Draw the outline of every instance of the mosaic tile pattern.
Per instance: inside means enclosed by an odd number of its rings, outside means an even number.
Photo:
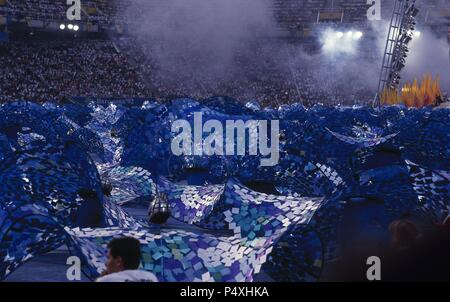
[[[20,206],[11,212],[0,206],[0,280],[3,280],[23,263],[35,256],[54,250],[64,243],[65,239],[63,230],[53,217],[48,208],[34,204]]]
[[[158,181],[158,190],[167,194],[172,216],[176,219],[191,224],[199,223],[201,221],[211,213],[216,204],[222,196],[225,185],[195,186],[183,185],[175,184],[169,181],[165,177],[160,177]]]
[[[224,185],[208,186],[203,187],[195,186],[180,185],[169,182],[167,179],[162,178],[160,182],[160,190],[168,194],[173,217],[184,222],[196,225],[206,229],[221,230],[228,228],[226,218],[223,213],[230,210],[230,203],[221,201],[220,199],[224,190]],[[326,249],[322,253],[327,252],[328,258],[332,258],[330,253],[334,251],[336,243],[335,231],[340,220],[340,215],[343,209],[338,204],[337,206],[329,207],[325,214],[319,215],[311,221],[311,224],[320,225],[321,236],[326,240],[327,245],[322,247],[321,250]],[[289,198],[258,193],[250,190],[239,184],[235,181],[231,181],[236,187],[229,184],[228,187],[234,190],[239,187],[247,192],[252,192],[251,201],[240,198],[237,199],[244,204],[262,203],[268,201],[273,202],[276,200],[288,204],[292,203],[292,200],[301,200],[301,196],[290,196]],[[335,186],[341,185],[342,180],[336,175],[334,175]],[[289,246],[284,245],[284,249],[290,250]],[[322,167],[325,173],[331,171]],[[179,215],[181,211],[185,211],[185,215]],[[211,212],[214,207],[214,213]],[[210,195],[211,191],[214,194]]]
[[[120,160],[121,152],[121,140],[111,135],[112,125],[118,122],[121,117],[125,112],[125,108],[120,107],[113,104],[111,104],[105,108],[104,106],[92,104],[92,108],[93,106],[92,118],[86,127],[86,128],[91,130],[95,132],[98,136],[103,146],[103,158],[104,162],[112,164],[116,164]]]
[[[409,110],[403,119],[398,120],[392,127],[401,133],[394,139],[394,144],[399,148],[401,148],[405,158],[410,160],[418,164],[437,170],[450,170],[450,135],[450,110],[436,110],[424,109],[420,110]]]
[[[94,279],[103,269],[106,242],[112,237],[130,235],[140,239],[144,253],[142,267],[155,273],[162,281],[251,281],[261,268],[277,281],[314,281],[318,279],[326,262],[334,257],[336,249],[336,233],[344,205],[340,202],[351,196],[363,196],[382,199],[394,219],[408,212],[420,212],[438,222],[449,214],[450,128],[450,110],[410,109],[399,106],[379,108],[329,108],[318,106],[308,109],[298,104],[262,109],[255,102],[246,106],[229,98],[215,97],[201,103],[191,99],[178,99],[162,104],[138,101],[132,106],[83,104],[74,102],[61,107],[51,103],[42,106],[28,102],[3,103],[0,108],[0,257],[0,279],[4,279],[22,263],[37,255],[47,252],[66,242],[74,253],[83,257],[87,274]],[[170,156],[171,123],[179,117],[191,121],[195,112],[203,112],[203,118],[224,121],[228,119],[280,119],[280,163],[274,167],[258,167],[260,158],[252,156],[218,157]],[[152,225],[134,218],[119,206],[136,202],[149,203],[159,190],[167,195],[173,217],[185,223],[201,227],[198,232]],[[192,169],[204,169],[207,186],[182,185],[176,182],[186,179]],[[265,181],[273,185],[281,195],[269,195],[250,190],[243,183],[252,181]],[[109,182],[113,188],[110,199],[102,195],[102,182]]]
[[[104,181],[112,185],[111,201],[119,205],[130,203],[137,200],[141,203],[147,205],[156,194],[156,184],[152,174],[148,171],[140,167],[127,167],[117,166],[105,171],[101,176]]]
[[[105,198],[104,203],[104,211],[106,226],[117,227],[132,228],[145,226],[148,224],[144,221],[139,220],[133,217],[124,210],[119,206],[109,200],[109,199]]]
[[[413,187],[418,196],[418,202],[421,210],[432,216],[435,222],[443,222],[446,217],[450,214],[450,171],[445,171],[431,170],[420,166],[410,161],[407,161],[408,169],[413,183]]]
[[[397,150],[394,146],[387,144],[374,148],[362,149],[355,153],[352,159],[352,169],[354,172],[354,181],[350,191],[351,196],[361,196],[384,204],[389,218],[393,220],[409,216],[414,214],[418,214],[416,210],[417,206],[417,197],[412,187],[406,165],[400,150]]]
[[[355,137],[348,136],[337,133],[327,129],[328,131],[340,140],[346,143],[350,144],[354,144],[361,148],[373,147],[386,142],[398,135],[398,133],[391,134],[384,137],[380,137],[369,135],[369,138],[364,132],[362,135],[358,132],[359,135]]]
[[[252,281],[255,274],[259,273],[262,264],[267,261],[267,256],[272,250],[272,246],[286,231],[292,225],[298,223],[306,225],[324,200],[320,199],[301,199],[287,198],[293,200],[292,204],[281,203],[276,199],[268,202],[255,199],[244,187],[240,187],[235,183],[229,183],[235,189],[227,198],[230,209],[223,214],[228,223],[228,227],[235,234],[231,236],[214,236],[209,234],[189,232],[182,230],[170,230],[140,227],[130,229],[122,228],[92,229],[65,229],[71,236],[71,247],[84,256],[91,277],[96,277],[103,270],[106,251],[105,246],[112,237],[119,236],[132,236],[140,240],[143,253],[142,269],[147,269],[156,274],[159,280],[170,281]]]
[[[243,246],[239,238],[229,237],[222,238],[209,235],[192,233],[181,230],[162,230],[155,233],[140,229],[109,228],[99,230],[79,229],[67,230],[72,238],[73,248],[85,258],[87,265],[88,276],[94,278],[98,276],[104,268],[106,254],[105,249],[107,243],[115,236],[131,236],[141,241],[142,261],[141,268],[153,272],[160,281],[252,281],[254,274],[259,272],[262,263],[266,261],[270,248],[266,240],[254,240],[255,246]]]
[[[314,211],[313,215],[301,218],[297,215],[309,207],[312,200],[319,203],[319,211],[324,207],[325,201],[319,198],[313,199],[288,196],[275,196],[254,192],[235,182],[231,181],[227,185],[225,205],[235,204],[242,201],[239,211],[234,210],[237,217],[230,225],[237,236],[246,236],[251,237],[266,233],[271,228],[284,233],[283,237],[273,246],[275,251],[268,260],[266,272],[275,280],[306,281],[311,281],[319,278],[326,250],[326,243],[322,241],[312,240],[306,244],[305,237],[310,238],[312,233],[308,231],[319,221],[320,217],[316,217],[318,211]],[[263,224],[262,226],[258,223],[264,215],[262,212],[270,213],[270,215],[286,217],[282,220],[275,221],[271,225]],[[258,204],[258,211],[253,208],[253,204]],[[326,219],[322,218],[323,226],[326,226]],[[328,239],[334,235],[324,234]],[[229,222],[227,215],[225,221]],[[333,244],[330,240],[327,244]],[[306,257],[309,261],[303,261]],[[331,222],[336,223],[337,219]],[[310,261],[310,257],[315,259]],[[334,249],[330,246],[330,250]]]
[[[85,148],[86,151],[97,155],[101,158],[105,158],[105,152],[102,141],[98,135],[94,132],[86,128],[79,128],[71,134],[71,138]]]
[[[3,105],[0,109],[2,116],[0,129],[2,141],[0,152],[4,155],[0,161],[0,190],[1,194],[0,213],[0,279],[3,279],[22,263],[37,255],[53,250],[66,241],[61,226],[99,227],[104,224],[104,217],[101,190],[98,173],[93,163],[80,143],[70,140],[71,129],[75,129],[76,124],[58,120],[57,114],[35,104],[24,102]]]

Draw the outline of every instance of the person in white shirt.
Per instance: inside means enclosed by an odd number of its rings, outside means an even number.
[[[153,273],[138,269],[141,257],[140,243],[137,239],[130,237],[123,237],[121,238],[115,238],[109,242],[106,264],[106,269],[96,281],[97,282],[158,282],[157,278]]]

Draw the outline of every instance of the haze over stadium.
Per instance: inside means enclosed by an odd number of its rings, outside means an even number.
[[[82,17],[77,31],[70,30],[65,15],[68,7],[64,3],[16,1],[11,0],[0,4],[0,13],[7,21],[2,27],[11,42],[1,44],[1,63],[9,72],[3,73],[2,90],[4,99],[58,99],[76,96],[119,97],[149,97],[162,100],[178,96],[187,96],[202,99],[215,95],[227,95],[243,101],[254,100],[273,105],[300,102],[308,106],[316,103],[353,105],[369,103],[377,92],[377,81],[386,39],[392,1],[382,1],[381,21],[367,21],[367,11],[370,6],[363,1],[314,1],[310,2],[265,0],[259,1],[220,0],[208,1],[197,0],[187,1],[174,0],[164,1],[82,1]],[[447,28],[448,20],[436,14],[440,7],[446,7],[446,1],[431,3],[425,0],[422,17],[417,24],[422,35],[414,38],[403,76],[403,81],[412,81],[427,73],[440,76],[443,90],[447,91],[450,84]],[[354,32],[357,38],[352,38],[350,31]],[[22,21],[31,16],[32,21]],[[101,74],[110,75],[106,80]],[[40,11],[39,5],[47,8]],[[54,34],[59,34],[57,39],[53,39]],[[33,70],[23,72],[33,66]]]

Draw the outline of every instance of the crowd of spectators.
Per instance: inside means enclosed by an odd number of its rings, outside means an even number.
[[[41,101],[60,101],[65,98],[76,96],[107,97],[146,97],[149,93],[139,72],[129,64],[126,56],[117,52],[111,41],[94,41],[85,40],[73,42],[17,42],[0,45],[0,65],[2,69],[0,76],[0,93],[3,101],[22,99]]]
[[[190,51],[186,45],[181,54],[177,53],[170,57],[166,56],[161,57],[159,50],[154,53],[155,48],[146,46],[146,44],[132,39],[128,39],[117,43],[121,49],[133,58],[150,87],[154,97],[163,99],[172,97],[185,96],[202,99],[215,95],[226,95],[242,101],[256,100],[264,105],[274,106],[299,102],[308,106],[319,103],[330,105],[342,105],[365,104],[371,101],[374,95],[373,89],[366,86],[364,78],[358,83],[350,85],[347,78],[338,76],[331,71],[336,69],[332,66],[333,62],[318,62],[317,58],[298,56],[295,52],[300,51],[298,44],[290,51],[287,42],[278,40],[259,40],[253,43],[247,43],[242,47],[234,48],[231,60],[226,60],[226,66],[214,66],[215,60],[219,61],[224,59],[208,56],[208,50],[198,53]]]
[[[208,70],[209,61],[215,60],[201,54],[178,56],[168,64],[140,42],[125,38],[125,42],[81,40],[74,42],[14,42],[0,46],[0,61],[3,71],[0,76],[0,100],[28,99],[39,100],[59,100],[74,96],[107,97],[141,97],[161,100],[183,96],[202,99],[215,95],[226,95],[243,101],[256,100],[265,105],[274,105],[298,102],[308,105],[319,103],[334,105],[364,104],[371,101],[374,96],[374,89],[361,82],[350,85],[348,78],[338,76],[327,62],[299,62],[295,55],[281,52],[270,48],[284,49],[282,42],[257,43],[251,47],[247,46],[234,53],[230,65],[232,70]],[[317,23],[319,12],[344,12],[344,22],[358,22],[364,20],[367,7],[366,1],[352,0],[323,1],[315,0],[273,0],[271,6],[280,27],[292,32],[302,31],[305,24]],[[17,19],[64,20],[67,6],[63,1],[39,0],[9,0],[0,5],[0,14]],[[101,25],[125,24],[134,20],[126,20],[126,12],[131,0],[83,0],[82,19]],[[162,5],[157,0],[151,5]]]
[[[312,0],[273,0],[270,4],[275,16],[281,27],[290,31],[297,31],[303,28],[304,24],[315,23],[320,12],[342,12],[346,22],[358,22],[365,18],[366,11],[368,6],[364,0],[340,0],[334,1]],[[41,0],[9,0],[3,5],[0,4],[0,12],[7,12],[9,16],[16,19],[31,18],[37,20],[43,20],[60,21],[65,20],[67,7],[65,1]],[[103,26],[114,24],[123,24],[134,21],[128,19],[126,12],[132,0],[87,0],[82,1],[83,9],[83,18]],[[154,1],[154,5],[161,5],[160,1]]]
[[[272,52],[271,48],[278,48],[280,44],[266,43],[244,48],[234,53],[231,71],[224,73],[210,72],[202,57],[175,58],[170,68],[161,65],[148,49],[126,39],[122,42],[106,40],[87,40],[79,39],[71,41],[43,41],[11,42],[0,46],[0,62],[2,69],[0,76],[0,94],[2,101],[23,99],[39,101],[59,101],[76,96],[108,98],[151,98],[162,100],[178,97],[188,97],[203,99],[216,95],[226,95],[242,101],[256,100],[265,105],[277,106],[283,104],[299,102],[308,105],[322,103],[330,105],[364,103],[372,97],[372,92],[359,86],[337,89],[343,80],[333,75],[322,75],[325,65],[317,69],[317,64],[298,69],[271,57]]]

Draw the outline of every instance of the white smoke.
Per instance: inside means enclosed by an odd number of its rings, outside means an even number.
[[[130,32],[142,42],[147,51],[159,68],[159,72],[174,72],[181,76],[190,77],[196,73],[207,73],[211,76],[223,75],[231,71],[233,64],[233,58],[237,51],[263,34],[270,35],[275,26],[269,0],[248,1],[244,0],[169,0],[159,1],[135,0],[126,13],[134,21],[130,28]]]
[[[364,31],[364,37],[359,41],[350,41],[330,39],[330,30],[324,29],[318,33],[323,47],[319,53],[313,54],[305,52],[301,43],[293,44],[285,41],[266,38],[277,36],[279,32],[279,25],[275,20],[272,0],[168,0],[162,1],[134,0],[126,13],[133,21],[129,28],[131,35],[138,39],[147,56],[157,68],[153,71],[165,81],[185,84],[194,91],[200,88],[194,80],[200,77],[209,79],[209,83],[228,83],[232,88],[241,84],[246,80],[261,77],[271,77],[284,78],[287,86],[302,80],[301,75],[309,74],[308,83],[298,83],[298,87],[310,86],[333,93],[348,94],[349,101],[353,101],[357,90],[365,90],[368,95],[375,95],[378,84],[381,66],[389,25],[390,13],[383,13],[383,21],[374,21],[369,24],[370,30],[365,30],[355,27],[351,29]],[[450,89],[449,54],[446,36],[438,37],[423,29],[421,37],[412,41],[406,68],[402,71],[402,79],[409,80],[422,77],[425,73],[440,74],[444,90]],[[270,67],[263,75],[245,70],[244,66],[260,66],[259,70]],[[258,97],[258,88],[248,86],[248,94],[242,97]],[[211,94],[216,94],[215,87],[209,86],[205,88]],[[269,40],[263,48],[254,45]],[[247,54],[240,61],[235,58],[243,53]],[[252,54],[256,51],[263,56]],[[341,29],[345,35],[348,30]]]
[[[441,89],[444,91],[450,91],[450,47],[444,32],[443,31],[442,36],[438,36],[433,32],[428,29],[422,29],[420,32],[420,36],[415,36],[411,42],[409,54],[406,60],[406,66],[402,74],[402,80],[411,82],[416,78],[420,79],[424,75],[428,73],[432,74],[434,76],[440,76],[441,84]]]

